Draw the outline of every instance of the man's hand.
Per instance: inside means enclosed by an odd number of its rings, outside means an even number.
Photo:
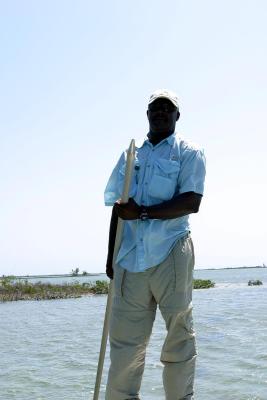
[[[140,207],[131,197],[128,202],[129,203],[122,203],[120,198],[114,205],[114,209],[116,213],[121,219],[126,220],[132,220],[139,219],[140,213],[141,208]]]

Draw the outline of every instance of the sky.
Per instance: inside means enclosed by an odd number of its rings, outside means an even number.
[[[108,178],[121,152],[129,146],[130,140],[144,137],[148,131],[146,113],[148,97],[157,88],[167,88],[177,92],[179,99],[181,117],[176,127],[177,132],[205,149],[207,161],[207,173],[205,191],[199,213],[191,215],[191,225],[196,255],[196,268],[216,268],[267,264],[267,224],[266,209],[267,187],[266,127],[267,81],[267,28],[266,24],[267,4],[264,0],[247,1],[181,0],[137,0],[133,2],[122,0],[92,2],[88,0],[0,1],[0,266],[0,275],[62,274],[75,268],[92,273],[105,271],[110,208],[104,206],[103,193]]]

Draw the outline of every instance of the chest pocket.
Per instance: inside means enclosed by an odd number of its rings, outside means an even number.
[[[139,164],[137,160],[135,160],[135,164],[133,169],[132,178],[130,186],[129,197],[133,197],[136,195],[138,182],[139,166]],[[119,170],[118,179],[118,185],[120,196],[122,196],[124,184],[126,167],[126,161],[121,167]]]
[[[170,200],[173,196],[175,192],[177,185],[177,181],[180,168],[179,162],[172,160],[163,159],[155,160],[153,168],[153,174],[149,184],[148,193],[150,196],[161,200]]]

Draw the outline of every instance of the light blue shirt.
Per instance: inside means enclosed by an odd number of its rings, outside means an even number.
[[[140,205],[148,206],[161,203],[186,192],[194,192],[203,195],[205,172],[205,157],[202,149],[178,136],[175,133],[154,146],[146,139],[136,143],[135,165],[130,188],[130,196]],[[140,272],[159,264],[167,257],[177,240],[189,232],[189,215],[177,218],[165,220],[155,219],[143,221],[139,220],[125,221],[122,243],[117,258],[116,263],[131,272]],[[121,198],[122,194],[126,163],[126,152],[124,152],[117,163],[109,179],[104,193],[105,205],[112,206],[117,199]]]

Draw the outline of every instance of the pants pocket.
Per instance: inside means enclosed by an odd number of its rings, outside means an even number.
[[[192,245],[192,241],[190,237],[186,237],[179,240],[175,246],[173,250],[173,263],[175,275],[175,291],[186,294],[187,292],[188,294],[192,291],[194,260],[194,255]]]
[[[125,272],[126,272],[125,269],[121,268],[120,266],[116,265],[115,267],[114,282],[115,296],[120,297],[124,296],[123,295],[123,283]]]

